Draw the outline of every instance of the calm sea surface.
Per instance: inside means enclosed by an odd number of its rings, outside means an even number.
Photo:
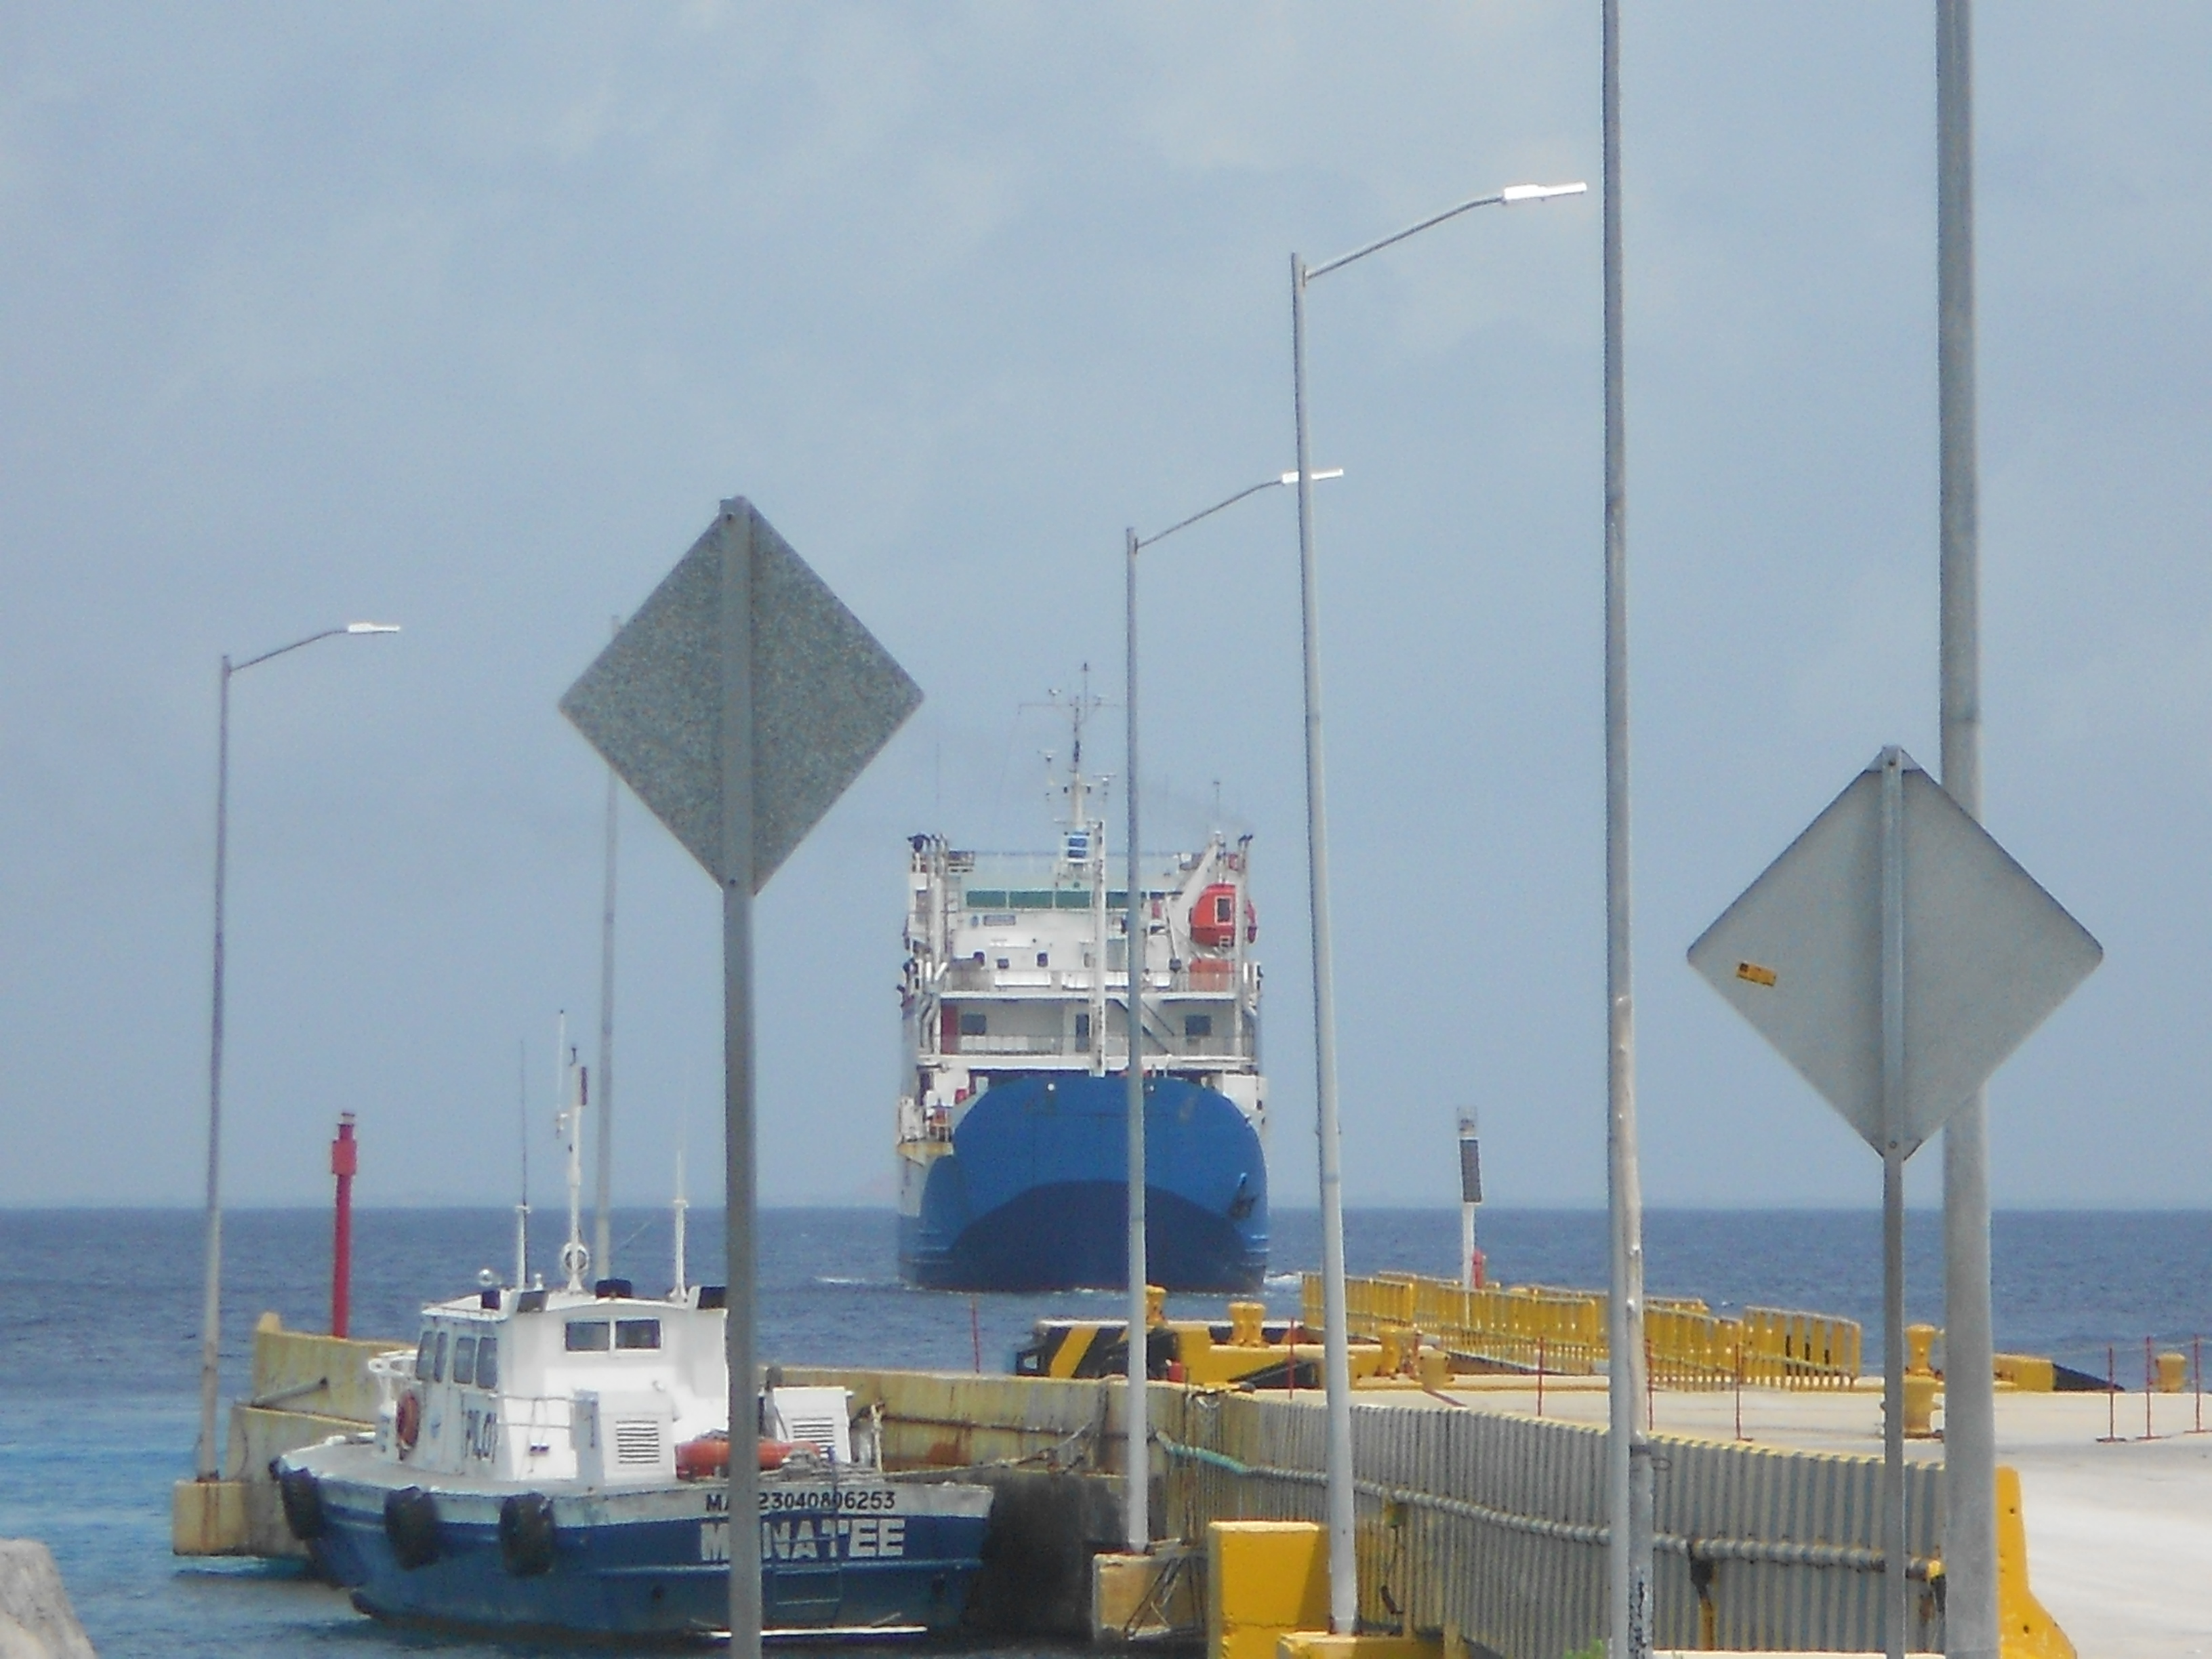
[[[84,1622],[106,1659],[137,1656],[375,1655],[427,1648],[459,1658],[516,1650],[390,1633],[354,1613],[341,1595],[282,1569],[178,1563],[168,1553],[169,1486],[190,1472],[196,1428],[201,1225],[191,1212],[0,1212],[0,1536],[37,1536],[52,1547]],[[896,1280],[891,1216],[867,1210],[769,1211],[763,1218],[762,1354],[769,1360],[954,1368],[1002,1370],[1034,1319],[1051,1314],[1113,1316],[1119,1294],[966,1297],[908,1291]],[[2001,1213],[1994,1225],[1996,1333],[2000,1348],[2045,1354],[2101,1374],[2108,1342],[2121,1345],[2123,1379],[2147,1334],[2172,1345],[2212,1331],[2212,1212]],[[1653,1294],[1700,1295],[1717,1309],[1758,1303],[1844,1314],[1867,1326],[1869,1366],[1879,1367],[1879,1218],[1870,1212],[1656,1212],[1647,1218],[1648,1275]],[[478,1267],[512,1263],[511,1216],[498,1211],[384,1211],[357,1216],[354,1328],[410,1341],[421,1302],[471,1290]],[[226,1218],[225,1397],[245,1384],[251,1325],[264,1309],[304,1329],[327,1325],[328,1215],[312,1211],[245,1211]],[[1597,1287],[1604,1280],[1605,1229],[1601,1212],[1486,1210],[1480,1231],[1496,1279]],[[1458,1243],[1457,1212],[1368,1211],[1346,1216],[1350,1271],[1399,1269],[1449,1275]],[[618,1214],[617,1267],[644,1291],[666,1280],[671,1227],[664,1212]],[[1298,1271],[1318,1261],[1317,1222],[1310,1212],[1279,1212],[1268,1303],[1279,1312],[1296,1307]],[[1940,1222],[1931,1213],[1908,1218],[1909,1316],[1940,1323]],[[720,1279],[719,1214],[693,1212],[693,1279]],[[540,1217],[538,1267],[550,1269],[552,1220]],[[1189,1311],[1218,1311],[1219,1302],[1189,1299]]]

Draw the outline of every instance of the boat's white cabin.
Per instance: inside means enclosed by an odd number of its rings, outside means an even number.
[[[678,1446],[728,1427],[725,1318],[719,1287],[695,1287],[664,1300],[548,1289],[495,1288],[426,1308],[416,1352],[398,1352],[371,1364],[382,1391],[376,1443],[386,1455],[422,1473],[534,1482],[578,1481],[596,1488],[676,1479]]]

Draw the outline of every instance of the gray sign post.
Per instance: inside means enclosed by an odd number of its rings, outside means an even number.
[[[751,975],[752,896],[922,700],[913,681],[746,500],[724,501],[721,514],[560,702],[562,712],[720,884],[724,902],[727,1335],[730,1407],[729,1529],[731,1651],[741,1659],[759,1659],[762,1621],[757,1468],[747,1428],[757,1420],[754,1046]]]
[[[1887,1653],[1900,1659],[1905,1645],[1906,1570],[1903,1475],[1903,1164],[2100,962],[2102,947],[1899,748],[1885,750],[1689,949],[1689,962],[1883,1157],[1885,1429],[1883,1517]]]

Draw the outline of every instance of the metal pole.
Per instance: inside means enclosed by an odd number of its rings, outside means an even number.
[[[1125,1437],[1127,1544],[1133,1554],[1149,1549],[1148,1316],[1147,1291],[1146,1129],[1142,1053],[1141,1000],[1146,957],[1139,866],[1139,833],[1137,600],[1139,539],[1133,527],[1126,531],[1125,713],[1126,716],[1126,957],[1127,971],[1127,1345]],[[1103,1029],[1093,1035],[1103,1054],[1105,1035]],[[1106,967],[1103,957],[1096,969],[1103,978]]]
[[[720,741],[724,909],[726,1261],[726,1322],[731,1455],[728,1462],[730,1651],[733,1659],[760,1659],[762,1613],[757,1458],[746,1443],[757,1438],[755,1306],[757,1280],[754,1036],[751,977],[753,832],[751,507],[739,499],[724,502],[721,587],[722,726]]]
[[[1961,808],[1978,821],[1982,809],[1978,653],[1978,528],[1973,249],[1970,12],[1969,0],[1937,0],[1938,262],[1940,508],[1940,763],[1943,786]],[[1943,1136],[1946,1363],[1946,1640],[1950,1655],[1995,1659],[1999,1648],[1986,1089],[1977,1089],[1948,1119]]]
[[[611,1236],[612,1060],[616,908],[617,864],[617,779],[611,765],[607,771],[605,836],[605,859],[599,1054],[600,1082],[595,1168],[593,1257],[599,1279],[614,1277]],[[619,618],[612,621],[612,632],[619,635]]]
[[[204,1288],[200,1427],[197,1449],[197,1478],[204,1480],[216,1478],[216,1426],[220,1364],[220,1303],[222,1221],[219,1192],[224,1000],[227,837],[228,729],[232,661],[227,653],[222,658],[219,699],[218,779],[216,830],[209,1120],[205,1185],[205,1252]]]
[[[1340,1172],[1340,1156],[1328,865],[1315,537],[1312,514],[1304,307],[1307,273],[1301,258],[1291,255],[1294,405],[1303,630],[1305,746],[1319,1181],[1322,1228],[1326,1407],[1326,1512],[1328,1519],[1331,1629],[1337,1634],[1352,1634],[1357,1624],[1357,1565]]]
[[[1642,1213],[1634,1079],[1627,669],[1625,422],[1618,0],[1602,0],[1602,72],[1604,383],[1604,649],[1608,1152],[1612,1296],[1608,1312],[1608,1477],[1610,1632],[1615,1659],[1642,1659],[1650,1652],[1654,1495],[1650,1448],[1638,1410],[1648,1367],[1644,1342]]]
[[[1880,846],[1881,912],[1881,1007],[1882,1109],[1883,1113],[1884,1460],[1882,1486],[1882,1540],[1885,1561],[1884,1629],[1887,1659],[1903,1659],[1905,1651],[1906,1577],[1905,1498],[1904,1486],[1904,1160],[1900,1120],[1905,1060],[1905,894],[1902,756],[1891,747],[1882,754]]]

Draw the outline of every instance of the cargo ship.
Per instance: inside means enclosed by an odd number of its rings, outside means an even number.
[[[1261,969],[1252,952],[1258,930],[1249,889],[1250,838],[1213,834],[1198,852],[1138,857],[1145,936],[1133,952],[1125,922],[1130,860],[1109,858],[1091,805],[1097,788],[1080,772],[1080,723],[1059,847],[1042,855],[958,851],[942,836],[912,836],[902,1000],[906,1061],[897,1103],[898,1254],[902,1279],[927,1289],[1021,1291],[1126,1286],[1127,1096],[1133,960],[1145,1075],[1148,1277],[1170,1291],[1238,1291],[1257,1288],[1266,1271],[1268,1244],[1265,1086],[1260,1066]]]

